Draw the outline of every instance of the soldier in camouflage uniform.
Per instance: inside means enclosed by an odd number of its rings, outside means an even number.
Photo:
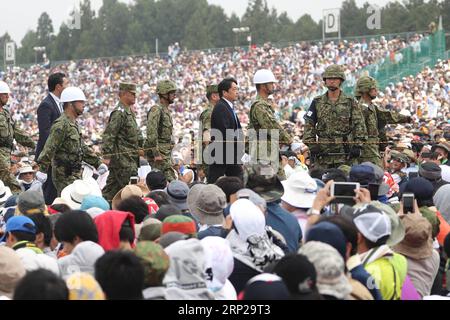
[[[293,141],[293,137],[281,126],[275,117],[274,110],[271,103],[267,98],[274,93],[274,84],[278,82],[272,72],[263,68],[255,73],[253,81],[256,86],[257,94],[256,100],[252,103],[250,111],[250,119],[249,128],[254,130],[253,134],[257,134],[254,140],[249,135],[249,143],[253,145],[253,140],[257,141],[255,150],[250,149],[250,155],[254,161],[258,161],[262,160],[266,162],[268,161],[278,165],[278,174],[284,180],[284,170],[279,164],[279,149],[280,145],[291,145]],[[271,150],[278,150],[273,155]],[[276,131],[277,136],[271,136]]]
[[[198,141],[197,146],[198,150],[202,152],[202,156],[200,157],[201,165],[198,166],[199,169],[203,171],[204,175],[207,175],[208,169],[208,165],[205,164],[204,161],[203,153],[207,145],[210,143],[211,117],[214,107],[220,99],[218,89],[218,85],[214,85],[207,86],[206,91],[207,92],[206,96],[208,100],[208,104],[200,115],[200,127],[199,131],[202,135],[201,141]]]
[[[377,96],[378,92],[378,89],[376,80],[368,76],[362,76],[357,82],[355,90],[355,96],[358,100],[364,116],[367,130],[368,139],[362,150],[361,162],[369,161],[383,168],[381,153],[385,151],[380,149],[380,134],[379,127],[383,127],[387,124],[394,124],[411,122],[411,117],[405,116],[398,113],[383,109],[372,102]],[[387,141],[383,141],[384,144]]]
[[[46,172],[51,164],[52,170],[52,179],[57,191],[59,197],[62,190],[76,180],[81,179],[81,170],[83,161],[96,168],[101,165],[101,161],[87,145],[83,142],[81,131],[76,120],[83,112],[86,99],[84,94],[79,88],[69,87],[62,92],[61,101],[63,104],[64,112],[62,116],[55,121],[51,129],[50,134],[40,155],[37,161],[42,172]]]
[[[113,111],[110,116],[109,122],[105,129],[103,136],[103,146],[102,144],[103,157],[110,170],[106,185],[103,191],[103,195],[108,201],[112,201],[115,194],[128,184],[131,177],[138,175],[139,159],[139,149],[143,147],[143,136],[137,124],[135,114],[131,108],[135,104],[136,98],[136,84],[128,83],[119,83],[119,102]]]
[[[11,173],[10,169],[11,165],[11,154],[14,139],[20,144],[26,147],[35,149],[35,144],[33,140],[21,130],[17,127],[15,122],[13,121],[9,112],[5,107],[9,99],[10,90],[8,85],[4,82],[0,80],[0,180],[2,180],[6,186],[10,187],[10,188],[13,193],[18,193],[22,191],[17,181]]]
[[[160,99],[160,103],[151,108],[148,114],[147,125],[147,139],[145,143],[145,148],[148,161],[153,169],[157,169],[164,173],[166,179],[170,182],[176,179],[175,173],[172,167],[172,163],[171,154],[174,144],[172,139],[173,125],[171,114],[168,106],[173,103],[176,96],[176,85],[171,81],[165,80],[157,83],[157,93]]]
[[[328,90],[324,95],[316,97],[304,117],[305,123],[303,141],[310,149],[312,162],[315,167],[330,168],[336,168],[344,164],[352,165],[360,158],[363,144],[367,139],[365,123],[362,111],[355,99],[344,94],[340,88],[345,79],[345,74],[341,66],[335,65],[331,65],[324,72],[323,77],[326,86]]]

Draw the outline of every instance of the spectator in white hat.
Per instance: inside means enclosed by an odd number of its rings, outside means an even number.
[[[22,191],[32,190],[42,192],[42,182],[36,179],[36,172],[31,166],[27,165],[20,167],[19,171],[18,180],[20,186]]]

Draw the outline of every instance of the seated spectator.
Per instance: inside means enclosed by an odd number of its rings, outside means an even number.
[[[264,225],[266,225],[265,218],[260,209],[247,199],[241,199],[234,202],[230,209],[230,217],[232,221],[232,228],[227,237],[227,239],[230,243],[234,258],[234,267],[233,272],[229,278],[230,281],[238,292],[242,291],[247,281],[254,276],[264,272],[264,269],[272,263],[281,259],[285,255],[280,247],[276,246],[268,235]]]
[[[336,249],[325,243],[314,241],[310,241],[301,247],[298,253],[303,255],[314,265],[317,275],[317,285],[319,293],[323,296],[325,300],[341,300],[350,299],[350,295],[352,291],[352,287],[348,279],[345,274],[345,264],[343,259]]]
[[[276,275],[267,273],[263,273],[252,278],[248,281],[240,295],[238,300],[290,300],[290,294],[288,289],[285,283],[282,278]]]
[[[178,208],[170,204],[165,204],[161,206],[160,206],[158,211],[157,212],[154,217],[162,222],[166,218],[173,215],[181,215],[181,210]]]
[[[39,269],[27,273],[18,284],[14,293],[13,300],[68,300],[69,296],[68,288],[63,280],[52,272],[44,269]]]
[[[235,289],[228,279],[232,272],[234,267],[233,253],[232,253],[229,242],[221,237],[209,236],[202,239],[201,243],[205,251],[207,259],[207,266],[209,266],[211,273],[209,273],[207,281],[208,289],[213,292],[216,300],[237,300],[237,294]]]
[[[66,284],[68,288],[69,292],[69,300],[105,300],[105,295],[100,285],[90,273],[84,273],[76,272],[69,276],[66,280]]]
[[[152,171],[147,174],[146,180],[146,184],[150,192],[158,191],[162,191],[166,188],[168,184],[166,179],[163,173],[159,171]]]
[[[36,178],[36,173],[31,166],[25,165],[21,167],[20,167],[19,171],[18,180],[22,191],[33,190],[42,193],[42,183],[38,180]]]
[[[95,265],[95,277],[102,288],[105,294],[107,300],[142,300],[143,298],[142,290],[144,287],[144,280],[145,278],[144,269],[139,258],[132,251],[108,251],[101,257],[97,261]]]
[[[438,272],[440,259],[439,253],[433,249],[433,242],[431,234],[432,230],[431,225],[426,218],[422,217],[419,212],[415,213],[407,214],[400,218],[406,230],[405,236],[402,242],[393,247],[394,251],[399,253],[406,257],[408,265],[408,274],[421,298],[430,295],[434,281]]]
[[[122,249],[130,250],[134,247],[135,239],[135,226],[134,215],[128,212],[116,211],[107,211],[95,218],[94,221],[98,231],[98,242],[106,252],[107,251]]]
[[[165,300],[165,288],[163,285],[163,280],[167,271],[169,268],[169,257],[160,245],[149,241],[141,241],[135,246],[134,252],[138,258],[139,258],[144,269],[144,285],[143,296],[145,300]]]
[[[114,210],[118,210],[118,207],[119,203],[128,198],[135,196],[140,198],[144,197],[144,193],[140,187],[136,185],[127,185],[122,189],[113,197],[112,204],[112,209]]]
[[[227,234],[227,230],[223,227],[224,221],[224,216],[223,212],[227,204],[225,193],[217,185],[209,185],[197,184],[189,191],[187,201],[191,213],[197,220],[200,226],[199,231],[197,236],[200,240],[209,236],[216,236],[225,238]]]
[[[89,180],[76,180],[71,184],[64,188],[61,193],[61,197],[69,207],[73,210],[79,210],[83,201],[84,197],[89,195],[102,196],[101,191],[98,185],[95,181]]]
[[[286,241],[289,252],[296,252],[302,239],[302,231],[295,217],[280,206],[278,202],[282,197],[284,189],[273,167],[264,165],[255,165],[247,170],[248,179],[247,180],[247,187],[255,192],[267,201],[267,214],[266,218],[267,224],[282,235]]]
[[[161,232],[162,222],[157,219],[152,218],[149,218],[145,219],[142,225],[141,231],[138,237],[138,241],[156,241],[161,236]]]
[[[172,215],[164,219],[162,223],[161,230],[161,235],[165,235],[166,233],[173,232],[179,232],[188,236],[191,238],[197,238],[197,228],[196,224],[194,220],[188,217],[181,215]]]
[[[306,225],[308,217],[306,213],[312,206],[313,202],[318,190],[317,184],[315,180],[311,178],[307,172],[301,171],[303,172],[297,172],[293,174],[286,180],[282,182],[284,189],[284,193],[281,199],[281,207],[289,212],[296,217],[301,229],[303,236],[306,232]]]
[[[48,214],[47,211],[44,198],[42,193],[37,191],[29,190],[24,192],[19,195],[17,200],[16,215],[28,215],[38,213]]]
[[[443,186],[448,184],[448,182],[444,181],[442,178],[442,170],[439,165],[436,164],[432,162],[426,162],[422,164],[421,163],[419,170],[419,176],[424,178],[431,182],[434,188],[433,191],[433,195],[434,193],[435,195],[439,188]]]
[[[391,234],[391,223],[388,215],[381,210],[371,205],[365,205],[354,212],[353,221],[358,231],[358,253],[365,268],[373,277],[381,293],[384,300],[399,300],[401,297],[401,292],[407,273],[407,261],[405,257],[392,251],[386,244]]]
[[[164,249],[171,260],[169,268],[164,278],[163,283],[166,288],[166,300],[214,300],[214,294],[208,289],[206,279],[207,263],[204,249],[198,239],[179,240]],[[189,268],[185,268],[186,265],[192,266]]]
[[[100,196],[88,195],[83,198],[80,209],[82,211],[86,211],[91,217],[93,219],[98,215],[106,211],[110,210],[110,206],[106,199]]]
[[[226,201],[228,205],[231,205],[235,201],[237,200],[236,195],[236,193],[240,190],[244,188],[243,182],[242,181],[239,177],[235,177],[231,176],[230,177],[224,176],[218,179],[215,183],[215,185],[219,187],[225,193],[226,197]]]
[[[43,253],[48,255],[51,257],[56,259],[56,253],[52,250],[50,246],[53,234],[52,226],[49,218],[42,213],[34,213],[27,216],[35,223],[36,229],[36,238],[35,243],[37,247],[43,251]]]
[[[62,214],[55,225],[55,235],[58,241],[63,243],[63,249],[66,255],[58,260],[58,264],[62,277],[66,278],[74,272],[85,272],[93,275],[94,271],[94,265],[98,258],[104,254],[103,248],[98,243],[98,233],[93,220],[87,213],[80,211],[71,211]]]
[[[138,196],[130,196],[123,200],[118,203],[117,208],[118,211],[129,212],[133,214],[135,218],[135,225],[136,237],[139,237],[140,231],[141,231],[142,223],[145,218],[149,216],[148,206],[142,198]]]
[[[8,300],[12,298],[15,289],[20,280],[25,276],[26,272],[21,260],[14,250],[5,246],[0,246],[0,300]]]
[[[322,296],[319,293],[317,286],[317,276],[314,265],[303,255],[299,254],[290,254],[283,257],[274,267],[273,272],[282,278],[287,286],[288,289],[293,300],[323,300]]]
[[[162,190],[156,190],[158,191],[153,191],[148,194],[147,196],[155,201],[159,208],[164,205],[169,205],[170,203],[169,198],[166,192]]]
[[[16,251],[17,254],[20,258],[27,272],[39,269],[45,269],[50,271],[59,276],[59,269],[56,260],[44,254],[41,249],[38,248],[35,243],[36,237],[36,227],[34,223],[30,218],[23,216],[16,216],[9,219],[6,225],[5,235],[0,241],[6,241],[6,245]]]

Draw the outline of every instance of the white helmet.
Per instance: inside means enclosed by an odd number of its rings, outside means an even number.
[[[61,99],[60,100],[62,103],[78,101],[86,101],[86,99],[85,95],[82,90],[76,87],[69,87],[65,89],[64,89],[61,95]]]
[[[278,83],[278,82],[273,74],[270,70],[264,69],[259,69],[255,74],[253,79],[253,83],[256,84],[274,83]]]
[[[7,94],[11,93],[10,90],[10,89],[6,82],[2,81],[0,81],[0,94],[3,94],[7,93]]]

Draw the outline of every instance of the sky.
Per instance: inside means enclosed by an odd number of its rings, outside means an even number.
[[[10,1],[2,0],[0,3],[0,10],[1,14],[0,23],[0,35],[2,35],[7,31],[18,45],[27,31],[36,29],[38,19],[42,12],[46,11],[50,16],[54,25],[55,33],[57,33],[62,22],[66,21],[69,17],[69,13],[80,0],[16,0]],[[301,16],[306,13],[311,15],[316,21],[320,20],[322,16],[322,9],[339,8],[344,0],[267,0],[268,4],[270,8],[275,7],[279,13],[285,11],[295,21]],[[240,16],[244,14],[248,1],[242,0],[208,0],[209,4],[221,5],[229,16],[233,12]],[[355,0],[360,7],[366,2],[382,6],[389,2],[389,0]],[[97,12],[102,4],[102,0],[91,0],[92,6]],[[130,3],[134,0],[119,0],[123,2]]]

